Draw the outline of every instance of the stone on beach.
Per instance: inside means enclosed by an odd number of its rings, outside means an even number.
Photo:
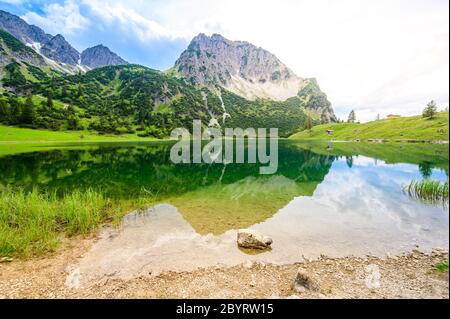
[[[261,249],[261,250],[269,248],[273,241],[270,237],[265,236],[256,231],[248,229],[243,229],[238,231],[237,236],[237,242],[239,247],[250,249]]]

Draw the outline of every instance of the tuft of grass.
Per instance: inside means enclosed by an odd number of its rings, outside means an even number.
[[[20,188],[16,189],[7,187],[0,190],[0,257],[30,257],[54,252],[63,237],[68,237],[78,235],[88,235],[97,229],[103,223],[113,221],[117,226],[123,216],[132,209],[140,208],[153,202],[154,198],[144,197],[128,201],[110,200],[103,193],[89,189],[83,191],[77,190],[58,197],[57,192],[49,193],[36,190],[26,191]]]
[[[444,261],[444,262],[439,263],[434,266],[435,270],[439,272],[444,273],[449,272],[449,268],[448,261]]]
[[[435,203],[440,202],[447,203],[449,199],[449,185],[448,181],[444,182],[433,180],[427,179],[423,179],[425,180],[417,181],[413,180],[409,185],[404,188],[404,191],[412,197],[429,202]]]

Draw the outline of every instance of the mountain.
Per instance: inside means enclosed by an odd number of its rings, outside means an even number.
[[[0,10],[0,28],[10,33],[16,38],[24,43],[31,43],[29,44],[38,43],[42,43],[46,42],[50,40],[52,36],[48,34],[46,34],[43,30],[36,26],[27,24],[24,20],[17,16],[4,11]]]
[[[48,66],[58,71],[71,74],[88,70],[92,68],[110,65],[124,64],[125,61],[107,48],[103,46],[97,46],[84,51],[84,59],[87,63],[83,65],[83,54],[81,54],[60,34],[53,36],[44,32],[43,30],[36,26],[27,24],[24,20],[17,16],[4,11],[0,10],[0,29],[9,33],[44,57]]]
[[[42,44],[40,51],[43,55],[52,60],[71,65],[79,65],[80,56],[79,52],[70,45],[65,39],[62,35],[58,34]]]
[[[202,85],[220,85],[228,90],[248,99],[265,98],[276,100],[283,100],[296,95],[303,81],[279,60],[276,56],[265,50],[257,47],[247,42],[229,40],[220,35],[214,33],[211,37],[201,34],[194,38],[186,50],[181,55],[175,64],[178,71],[194,83]]]
[[[33,65],[40,66],[44,66],[45,62],[43,58],[37,53],[32,49],[25,45],[10,34],[0,29],[0,67],[8,64],[17,59]]]
[[[109,66],[73,75],[58,75],[36,79],[37,70],[25,68],[27,76],[22,75],[23,67],[13,63],[7,66],[7,77],[2,79],[3,86],[6,90],[0,98],[0,105],[9,105],[2,113],[7,115],[0,119],[0,123],[11,125],[22,124],[15,114],[9,114],[13,106],[24,101],[20,96],[30,92],[37,97],[36,118],[30,127],[57,130],[66,130],[87,129],[104,134],[120,134],[137,132],[141,136],[168,137],[173,129],[179,127],[192,128],[192,120],[201,120],[204,126],[255,128],[279,128],[279,136],[286,137],[304,128],[306,120],[299,97],[294,97],[282,102],[263,100],[250,101],[224,89],[211,89],[194,85],[183,78],[177,78],[161,72],[137,65],[130,65]]]
[[[303,84],[297,95],[300,99],[304,108],[320,116],[321,123],[337,122],[337,118],[335,114],[331,104],[328,99],[326,94],[321,90],[315,77],[310,79],[305,79]]]
[[[174,128],[181,127],[192,128],[192,120],[201,120],[205,127],[278,128],[280,136],[285,137],[304,129],[307,125],[335,121],[335,117],[330,103],[315,79],[307,79],[299,77],[270,52],[244,41],[230,41],[217,34],[210,37],[202,34],[194,38],[188,48],[181,55],[170,72],[161,72],[137,65],[129,64],[102,44],[86,49],[81,54],[66,41],[62,35],[50,36],[40,29],[29,25],[19,17],[0,11],[1,22],[0,27],[0,123],[55,130],[73,130],[86,129],[103,134],[137,133],[141,136],[167,137]],[[24,96],[34,95],[31,101]],[[27,116],[21,116],[27,107]]]
[[[326,122],[336,121],[336,117],[326,95],[321,91],[315,79],[304,79],[298,76],[275,56],[271,53],[250,43],[242,41],[231,41],[218,34],[210,36],[200,34],[193,39],[188,47],[181,55],[175,64],[175,70],[196,85],[211,87],[221,87],[249,100],[254,100],[258,98],[268,99],[276,101],[283,101],[295,96],[299,96],[303,103],[303,107],[312,111],[313,115]]]
[[[98,45],[87,49],[82,52],[81,57],[81,64],[87,66],[91,68],[95,68],[102,67],[110,65],[124,65],[129,63],[123,59],[115,53],[110,51],[110,49],[102,45]]]

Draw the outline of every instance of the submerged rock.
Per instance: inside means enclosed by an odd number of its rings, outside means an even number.
[[[298,293],[303,293],[307,291],[319,291],[320,289],[318,282],[309,274],[303,269],[299,269],[296,276],[293,286],[293,290]]]
[[[239,247],[250,249],[261,249],[261,250],[269,248],[273,241],[270,237],[265,236],[253,230],[246,229],[238,230],[237,237],[237,242]]]

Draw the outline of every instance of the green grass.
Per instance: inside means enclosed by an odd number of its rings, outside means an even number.
[[[444,261],[444,262],[439,263],[434,266],[434,269],[439,272],[444,273],[448,272],[449,270],[449,268],[448,261]]]
[[[87,142],[92,141],[96,142],[101,141],[146,141],[155,140],[155,138],[143,138],[139,137],[135,134],[113,135],[100,135],[96,133],[88,131],[56,131],[41,130],[22,128],[0,125],[0,144],[20,143],[52,142]]]
[[[74,191],[68,194],[58,196],[55,192],[51,193],[41,192],[35,189],[29,192],[19,189],[7,188],[0,189],[0,257],[28,257],[46,254],[55,251],[62,238],[78,235],[86,235],[97,229],[103,223],[112,221],[115,225],[130,210],[144,207],[154,202],[150,196],[143,196],[132,201],[114,201],[106,197],[100,192],[91,190],[83,191]]]
[[[426,179],[419,181],[412,181],[409,185],[404,188],[404,191],[412,197],[420,199],[425,201],[432,202],[448,202],[449,194],[449,185],[448,181],[444,182]]]
[[[390,141],[449,141],[449,112],[441,112],[433,119],[425,119],[421,116],[409,117],[375,121],[361,124],[357,123],[340,123],[328,124],[316,126],[311,129],[292,135],[290,139],[317,140],[340,140],[344,141],[355,140],[361,140],[363,141],[380,139]],[[327,130],[334,130],[333,136],[327,134]]]

